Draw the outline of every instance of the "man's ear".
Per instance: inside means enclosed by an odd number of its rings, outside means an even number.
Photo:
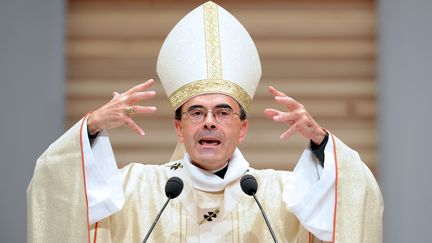
[[[248,120],[246,119],[244,120],[243,120],[240,128],[240,132],[239,137],[238,144],[242,143],[242,142],[245,138],[247,133],[248,127]]]
[[[174,125],[176,130],[176,134],[179,140],[179,142],[184,143],[183,132],[182,134],[183,130],[183,129],[181,121],[177,120],[176,119]]]

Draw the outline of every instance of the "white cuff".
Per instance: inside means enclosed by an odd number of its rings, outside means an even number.
[[[334,216],[335,188],[336,173],[333,141],[329,139],[324,151],[325,155],[324,168],[320,165],[318,160],[313,154],[309,148],[305,150],[293,172],[290,182],[293,187],[289,186],[290,190],[285,190],[283,194],[283,200],[305,228],[321,240],[326,241],[332,241]]]
[[[107,132],[105,131],[100,132],[93,142],[91,147],[88,137],[87,130],[87,120],[85,120],[83,126],[82,133],[82,137],[84,160],[86,179],[86,186],[89,211],[89,220],[91,225],[113,214],[121,209],[124,203],[124,195],[121,181],[114,155],[111,146]]]

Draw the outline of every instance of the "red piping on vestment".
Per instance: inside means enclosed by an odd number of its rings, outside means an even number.
[[[96,222],[95,227],[94,234],[94,238],[93,243],[96,243],[97,239],[97,234],[98,226],[98,222]]]
[[[83,150],[82,133],[83,126],[86,120],[90,113],[87,113],[83,119],[81,124],[80,127],[80,146],[82,167],[83,181],[85,197],[86,205],[86,215],[88,234],[88,242],[91,243],[90,238],[90,229],[89,216],[88,203],[88,199],[86,187],[86,180],[84,162],[84,154]]]
[[[336,174],[335,183],[335,195],[334,214],[333,233],[332,241],[333,243],[335,242],[336,224],[337,209],[338,191],[338,161],[336,151],[336,145],[335,140],[333,134],[329,132],[331,136],[333,144],[333,148],[335,163],[335,170]]]

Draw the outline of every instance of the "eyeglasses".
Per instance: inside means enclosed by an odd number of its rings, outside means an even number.
[[[190,108],[186,111],[180,114],[185,115],[186,115],[186,118],[190,121],[195,124],[202,123],[205,119],[208,113],[211,112],[217,123],[224,124],[229,124],[234,118],[237,114],[240,118],[240,114],[239,114],[235,112],[230,108],[224,107],[217,107],[212,110],[208,110],[204,108],[198,107],[194,108]]]

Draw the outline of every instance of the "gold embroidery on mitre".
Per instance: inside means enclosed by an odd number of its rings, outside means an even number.
[[[218,6],[212,2],[208,2],[203,5],[204,11],[203,10],[204,16],[205,35],[206,51],[207,73],[207,79],[222,79],[221,55],[220,48],[219,27],[218,10]]]
[[[189,83],[185,85],[178,89],[169,96],[169,99],[174,109],[175,110],[188,100],[193,97],[204,94],[209,94],[214,93],[227,95],[233,98],[248,112],[251,104],[251,98],[245,90],[234,82],[218,79],[220,80],[200,80]]]

